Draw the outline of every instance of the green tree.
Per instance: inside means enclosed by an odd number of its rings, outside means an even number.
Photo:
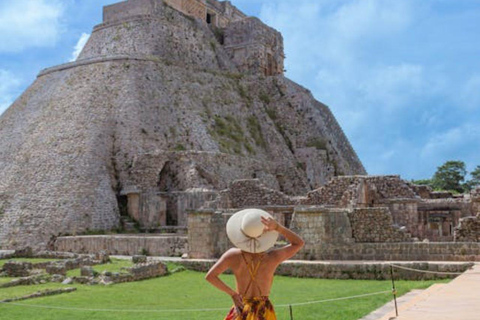
[[[475,189],[475,188],[480,186],[480,165],[478,165],[470,174],[472,178],[464,184],[464,188],[467,190],[470,190]]]
[[[465,163],[462,161],[448,161],[438,168],[432,179],[432,185],[434,189],[441,190],[463,192],[465,191],[462,181],[464,183],[467,172]]]

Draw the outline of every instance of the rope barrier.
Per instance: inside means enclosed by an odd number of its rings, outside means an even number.
[[[393,267],[400,269],[422,273],[438,274],[451,275],[460,275],[464,273],[465,272],[448,272],[434,271],[417,269],[401,266],[393,264],[389,264]]]
[[[347,300],[365,297],[370,296],[378,295],[382,294],[391,293],[391,289],[387,291],[383,291],[372,293],[365,294],[346,297],[328,299],[315,301],[306,302],[300,303],[296,303],[279,305],[275,306],[278,308],[287,307],[291,305],[292,306],[301,306],[313,304],[329,302]]]
[[[161,313],[193,312],[204,312],[221,311],[225,311],[229,308],[214,308],[192,309],[156,309],[152,310],[140,309],[94,309],[71,307],[61,307],[55,306],[37,305],[27,304],[8,302],[0,302],[0,304],[4,304],[25,307],[60,310],[73,311],[80,311],[103,312],[131,312],[154,313],[156,312]],[[301,306],[321,303],[354,299],[359,298],[383,294],[390,293],[392,292],[389,290],[387,291],[383,291],[353,296],[336,298],[321,300],[298,303],[276,305],[275,308],[290,308],[290,306]]]

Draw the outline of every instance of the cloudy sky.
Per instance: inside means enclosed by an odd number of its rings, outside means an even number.
[[[317,99],[330,106],[370,174],[400,174],[407,179],[430,178],[439,165],[448,160],[464,160],[470,170],[480,164],[480,1],[474,0],[233,0],[234,4],[248,14],[260,17],[263,21],[282,32],[285,42],[287,76],[311,90]],[[94,26],[102,21],[101,6],[119,1],[117,0],[0,0],[0,114],[33,82],[40,69],[70,61],[79,53]]]

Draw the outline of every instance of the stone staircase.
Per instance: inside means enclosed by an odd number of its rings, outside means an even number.
[[[139,231],[137,224],[130,216],[121,216],[121,220],[122,230],[124,233],[138,233]]]

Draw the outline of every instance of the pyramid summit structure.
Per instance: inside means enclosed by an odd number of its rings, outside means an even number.
[[[304,194],[323,185],[332,177],[340,175],[366,174],[364,167],[328,107],[314,99],[309,91],[284,76],[283,40],[281,34],[254,17],[248,17],[229,2],[193,0],[130,0],[104,7],[104,21],[96,27],[77,61],[42,70],[35,81],[0,118],[0,248],[13,249],[26,247],[47,248],[57,236],[120,228],[120,217],[128,213],[134,219],[148,222],[152,226],[185,226],[185,210],[198,208],[215,197],[235,180],[256,178],[270,188],[292,195]]]

